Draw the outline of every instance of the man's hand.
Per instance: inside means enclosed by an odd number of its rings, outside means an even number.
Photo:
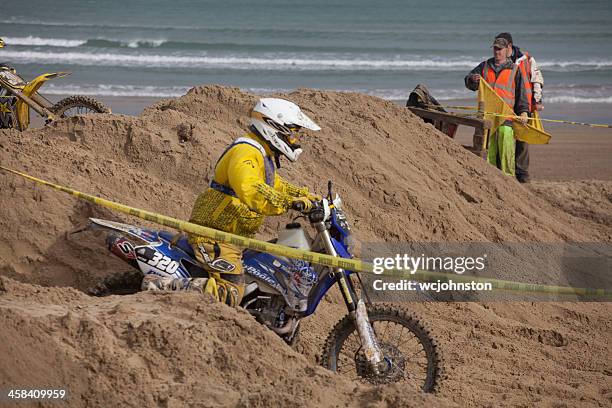
[[[540,103],[536,103],[535,106],[537,111],[543,111],[544,109],[544,105]]]
[[[304,212],[309,212],[312,208],[312,204],[311,200],[307,197],[297,197],[295,198],[294,198],[291,204],[291,208],[297,211]]]
[[[479,83],[481,76],[478,74],[471,74],[469,78],[471,82]]]
[[[520,122],[524,125],[525,125],[528,123],[529,117],[527,112],[522,112],[519,117],[518,120]]]

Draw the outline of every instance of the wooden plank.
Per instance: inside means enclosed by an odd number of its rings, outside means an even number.
[[[467,126],[484,129],[489,129],[491,125],[490,121],[482,119],[463,117],[457,116],[451,113],[448,113],[412,107],[407,107],[411,112],[420,117],[436,121],[442,121],[454,124]]]

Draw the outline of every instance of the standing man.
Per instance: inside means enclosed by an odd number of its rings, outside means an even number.
[[[480,79],[484,79],[492,88],[514,111],[522,123],[527,123],[529,110],[529,100],[525,84],[525,79],[519,68],[510,58],[510,51],[509,42],[503,38],[496,38],[493,43],[493,57],[481,63],[470,72],[464,79],[467,88],[474,91],[478,90]],[[514,133],[512,127],[512,119],[507,119],[489,139],[487,161],[502,170],[504,174],[515,177],[515,146]]]
[[[522,52],[518,47],[513,45],[513,40],[510,33],[505,32],[497,35],[496,38],[503,38],[507,40],[509,44],[512,61],[518,65],[526,81],[526,90],[531,94],[529,99],[530,105],[530,113],[543,110],[542,90],[544,83],[543,76],[534,58],[527,52]],[[522,183],[527,183],[530,181],[529,174],[529,154],[528,143],[516,140],[516,176],[518,181]]]

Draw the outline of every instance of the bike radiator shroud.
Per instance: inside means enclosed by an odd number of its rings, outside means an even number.
[[[247,276],[247,289],[245,295],[253,288],[252,283],[256,283],[259,290],[263,292],[277,292],[283,295],[288,305],[296,311],[303,312],[307,310],[308,304],[308,296],[312,287],[317,283],[318,276],[314,269],[309,263],[304,261],[275,256],[246,249],[243,254],[243,263],[244,271]],[[284,230],[280,231],[277,244],[305,250],[311,250],[311,240],[301,226],[297,223],[290,223]],[[258,282],[249,281],[249,276],[255,278]],[[266,285],[260,285],[261,281]]]

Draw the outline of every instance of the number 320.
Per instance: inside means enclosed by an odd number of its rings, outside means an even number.
[[[152,259],[148,260],[148,265],[155,267],[170,274],[175,273],[179,266],[178,262],[174,261],[170,258],[161,254],[160,252],[155,252]]]

